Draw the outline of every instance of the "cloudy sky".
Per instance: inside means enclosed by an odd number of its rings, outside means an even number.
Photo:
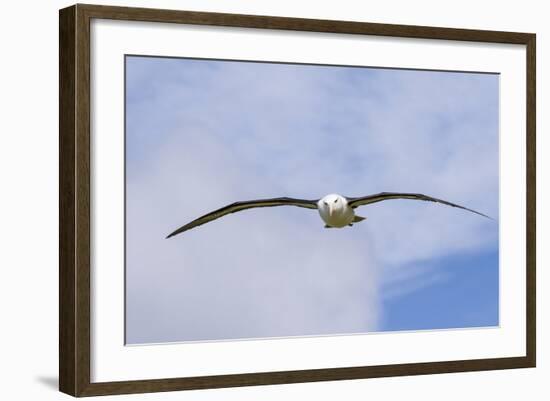
[[[129,344],[342,334],[382,331],[498,326],[498,75],[482,74],[160,58],[128,56],[126,62],[126,340]],[[423,202],[389,201],[358,209],[367,220],[348,229],[325,229],[316,211],[289,207],[255,209],[229,216],[167,240],[165,236],[176,228],[205,213],[238,200],[285,196],[312,199],[336,192],[348,196],[359,196],[382,191],[420,192],[467,206],[495,217],[494,221],[454,208]]]

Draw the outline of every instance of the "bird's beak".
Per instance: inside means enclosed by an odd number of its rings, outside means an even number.
[[[329,216],[332,216],[333,212],[333,209],[332,204],[329,204]]]

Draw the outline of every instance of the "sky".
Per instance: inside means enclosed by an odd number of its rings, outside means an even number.
[[[499,207],[498,75],[488,74],[170,58],[126,56],[126,344],[139,344],[190,341],[207,341],[495,326],[499,324],[498,225]],[[235,201],[283,196],[316,199],[330,193],[360,196],[385,191],[422,193],[469,207],[492,216],[494,220],[438,204],[406,200],[392,200],[356,209],[368,220],[344,229],[327,229],[315,210],[287,207],[253,209],[233,214],[169,239],[164,238],[175,229],[201,215]]]

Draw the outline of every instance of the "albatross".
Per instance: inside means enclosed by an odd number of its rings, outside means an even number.
[[[204,215],[186,224],[169,234],[166,238],[169,238],[222,217],[229,214],[253,208],[271,207],[280,206],[292,206],[309,209],[317,210],[321,218],[325,224],[324,228],[343,228],[365,220],[367,218],[354,214],[357,207],[371,204],[387,200],[400,199],[418,200],[438,203],[468,211],[490,219],[487,215],[466,207],[443,200],[421,194],[413,193],[403,193],[383,192],[376,194],[359,197],[348,197],[336,194],[329,194],[320,199],[308,200],[286,197],[263,199],[244,201],[238,201]]]

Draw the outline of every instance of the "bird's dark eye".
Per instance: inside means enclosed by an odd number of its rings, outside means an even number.
[[[322,202],[326,205],[328,205],[328,203],[326,201]]]
[[[338,199],[336,199],[335,198],[334,203],[336,203]]]

